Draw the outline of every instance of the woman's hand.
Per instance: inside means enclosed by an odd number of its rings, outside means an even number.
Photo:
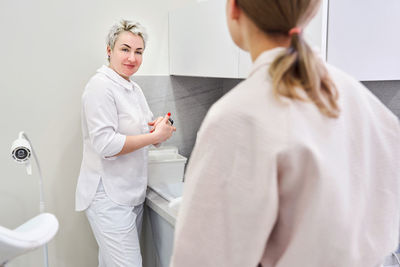
[[[171,126],[169,121],[168,120],[170,116],[168,114],[164,117],[160,117],[154,121],[154,130],[153,134],[156,135],[156,140],[157,140],[155,144],[157,144],[161,143],[165,141],[171,137],[173,132],[177,130],[176,129],[174,126]],[[163,118],[161,120],[157,122],[157,121],[159,118]]]
[[[152,126],[150,130],[151,134],[152,133],[157,125],[162,121],[164,117],[159,116],[159,117],[151,122],[148,123],[149,126]]]

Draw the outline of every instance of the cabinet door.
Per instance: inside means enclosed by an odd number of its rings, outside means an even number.
[[[176,75],[219,77],[238,77],[238,49],[234,44],[229,34],[226,24],[225,9],[226,1],[222,0],[215,0],[206,2],[192,3],[183,8],[170,12],[169,17],[169,44],[170,66],[170,74]]]
[[[225,6],[227,1],[223,0],[210,0],[210,1],[191,3],[183,8],[170,12],[169,17],[169,43],[170,75],[176,75],[218,77],[235,78],[247,78],[252,65],[249,53],[237,48],[231,39],[226,23]],[[321,52],[323,58],[325,59],[326,50],[327,0],[324,0],[318,13],[305,30],[305,37],[312,47]]]
[[[329,2],[328,45],[327,61],[358,79],[363,81],[372,80],[400,80],[400,45],[399,47],[400,39],[399,29],[400,23],[400,0],[387,0],[383,1],[371,0],[334,0]]]

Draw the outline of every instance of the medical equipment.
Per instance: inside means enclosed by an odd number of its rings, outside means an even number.
[[[32,174],[31,165],[29,160],[31,156],[31,147],[26,137],[25,136],[24,132],[20,132],[19,135],[18,139],[13,142],[11,148],[11,153],[14,160],[19,163],[24,164],[26,165],[28,174],[30,175]]]
[[[21,164],[25,164],[28,175],[32,175],[32,169],[30,161],[30,158],[33,153],[33,157],[34,156],[39,175],[39,192],[40,196],[39,209],[40,213],[44,213],[45,207],[43,192],[43,179],[41,170],[37,155],[36,154],[31,142],[26,134],[22,131],[18,134],[18,139],[13,142],[11,148],[11,156],[16,162]],[[45,267],[48,267],[48,249],[46,243],[44,246],[44,257]]]
[[[171,127],[173,125],[174,121],[170,118],[168,118],[168,122],[169,120]],[[171,116],[171,114],[169,111],[168,116]]]
[[[47,213],[42,213],[29,220],[15,229],[13,230],[0,226],[0,267],[4,267],[9,262],[16,257],[39,247],[49,242],[54,237],[58,230],[59,224],[57,219],[54,215]]]
[[[171,127],[174,123],[174,122],[169,116],[168,121]],[[154,128],[149,132],[151,133],[155,131],[155,128]],[[171,113],[170,112],[166,115],[171,116]]]

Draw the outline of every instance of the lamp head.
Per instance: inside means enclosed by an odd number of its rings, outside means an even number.
[[[32,152],[31,146],[28,140],[24,137],[24,133],[22,131],[19,135],[18,139],[17,139],[12,143],[11,150],[11,155],[14,160],[18,163],[23,164],[26,166],[28,174],[32,174],[30,160],[31,154],[31,150]]]
[[[22,138],[19,138],[13,142],[11,149],[11,153],[14,160],[19,163],[26,163],[26,161],[28,161],[31,156],[31,147],[29,143],[26,139]]]

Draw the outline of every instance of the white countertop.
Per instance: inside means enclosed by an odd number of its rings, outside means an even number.
[[[147,189],[146,200],[146,205],[148,206],[174,227],[175,225],[176,220],[178,212],[178,207],[180,206],[176,207],[170,208],[168,204],[169,204],[169,201],[160,196],[160,195],[148,187]]]

